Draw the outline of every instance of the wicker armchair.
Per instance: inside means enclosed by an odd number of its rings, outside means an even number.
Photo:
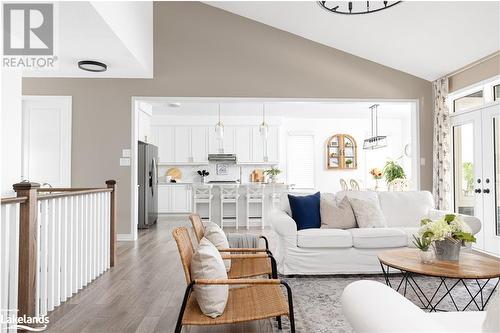
[[[276,278],[277,276],[276,262],[272,254],[268,249],[268,243],[264,236],[260,236],[266,240],[266,248],[237,248],[219,249],[219,252],[223,253],[223,258],[226,254],[233,253],[231,261],[231,268],[228,273],[228,277],[234,279],[266,275],[270,277]],[[204,237],[204,227],[201,218],[198,214],[191,214],[189,217],[198,242]],[[242,257],[245,254],[250,254],[250,256]],[[239,252],[243,254],[233,254]],[[244,260],[250,258],[253,260]]]
[[[278,322],[279,329],[281,329],[281,316],[289,316],[291,332],[295,333],[295,327],[292,294],[291,289],[287,283],[278,279],[243,279],[195,280],[191,279],[190,269],[191,261],[194,251],[188,231],[184,226],[173,230],[173,236],[176,241],[186,279],[187,286],[174,333],[180,333],[184,325],[211,325],[230,324],[271,318],[275,317]],[[227,305],[223,314],[216,318],[210,318],[202,313],[194,296],[191,292],[194,284],[204,284],[213,285],[217,284],[240,285],[245,286],[240,288],[230,288]],[[240,259],[254,255],[244,254],[237,255],[225,255],[226,258],[235,256]],[[286,299],[279,285],[285,286],[287,293]]]

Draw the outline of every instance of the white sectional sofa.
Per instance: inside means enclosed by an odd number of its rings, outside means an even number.
[[[427,217],[436,219],[449,212],[434,210],[434,201],[430,192],[424,191],[402,192],[348,191],[343,191],[335,194],[327,193],[322,193],[322,198],[329,196],[334,198],[338,203],[345,196],[366,200],[372,200],[379,203],[388,227],[380,228],[328,229],[319,228],[298,230],[295,222],[292,218],[287,196],[282,199],[281,209],[273,211],[271,219],[272,228],[277,234],[278,246],[274,253],[280,273],[286,275],[356,274],[363,273],[381,273],[380,265],[376,255],[385,249],[408,247],[412,247],[412,235],[417,233],[422,218]],[[481,222],[477,218],[463,215],[462,219],[470,226],[475,235],[481,229]]]

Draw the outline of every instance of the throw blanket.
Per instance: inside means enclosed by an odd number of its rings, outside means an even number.
[[[245,234],[229,233],[231,234],[227,234],[227,236],[230,248],[258,248],[259,246],[259,237],[255,235],[249,234]]]

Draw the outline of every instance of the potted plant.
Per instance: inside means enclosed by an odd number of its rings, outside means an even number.
[[[419,253],[420,261],[425,264],[430,263],[432,263],[433,259],[433,253],[431,250],[432,240],[428,238],[424,237],[417,237],[413,234],[413,244],[420,250]]]
[[[379,188],[379,184],[378,182],[383,176],[383,172],[378,168],[372,168],[369,172],[373,179],[374,179],[376,183],[375,188],[376,192]]]
[[[272,183],[276,183],[277,177],[281,172],[281,170],[273,166],[269,169],[264,171],[264,174],[268,176],[269,176],[270,179]]]
[[[387,161],[383,169],[383,173],[384,173],[387,184],[391,182],[396,179],[405,179],[406,177],[403,167],[393,160],[388,160],[390,161]]]
[[[419,233],[422,237],[430,240],[433,244],[436,257],[439,260],[445,260],[458,261],[460,253],[461,246],[464,246],[468,243],[472,243],[476,242],[476,238],[472,234],[468,225],[462,221],[458,215],[452,214],[447,214],[440,219],[434,221],[428,218],[421,221],[421,226]]]
[[[347,168],[351,168],[353,164],[353,160],[351,159],[346,159],[345,163],[347,167]]]

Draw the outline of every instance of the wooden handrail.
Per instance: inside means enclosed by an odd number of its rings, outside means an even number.
[[[12,204],[23,203],[29,198],[25,196],[23,197],[13,197],[1,198],[1,203],[2,205],[7,204]]]
[[[39,201],[46,200],[54,198],[58,198],[74,196],[79,195],[90,194],[94,193],[113,192],[113,189],[107,188],[102,188],[100,189],[99,189],[77,190],[75,190],[77,191],[46,194],[39,195],[38,198]]]
[[[36,191],[41,192],[70,192],[79,191],[92,190],[101,189],[99,188],[54,188],[51,187],[47,188],[40,188]]]

